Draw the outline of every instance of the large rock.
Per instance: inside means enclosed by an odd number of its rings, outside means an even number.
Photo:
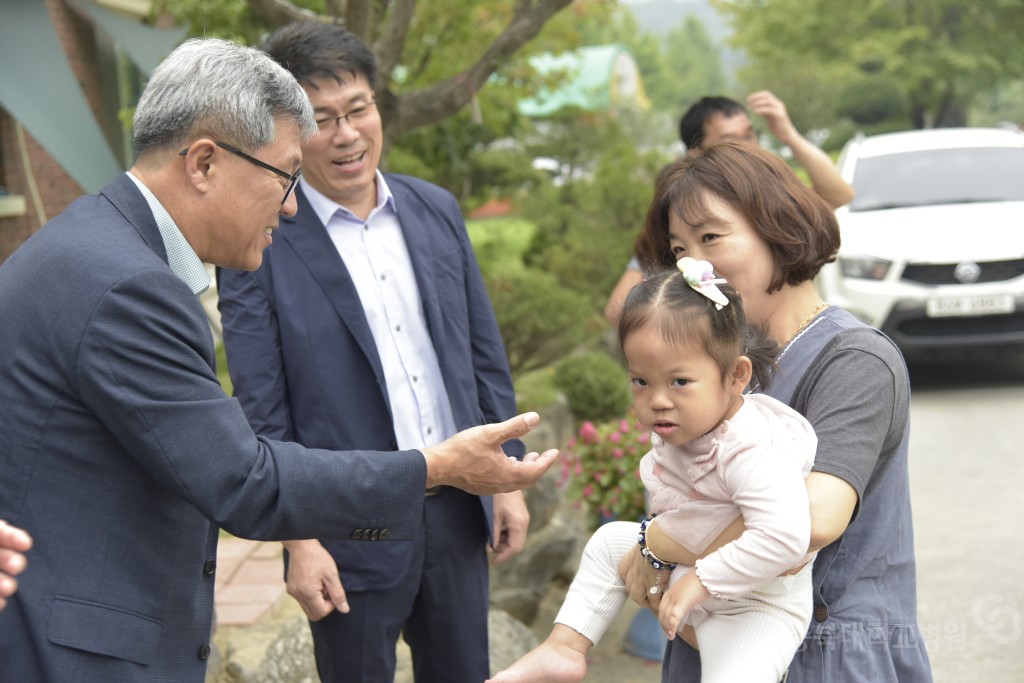
[[[307,621],[296,603],[288,596],[282,598],[281,613],[276,616],[247,627],[231,627],[222,636],[224,653],[221,673],[215,680],[219,683],[318,683],[319,679],[314,662],[312,640]]]
[[[227,640],[222,668],[217,672],[211,670],[209,680],[218,683],[318,683],[311,636],[306,618],[289,608],[280,616],[249,627],[232,629]],[[501,610],[492,609],[489,614],[489,643],[492,674],[502,670],[537,645],[538,641],[528,627]],[[414,683],[409,648],[400,640],[398,644],[395,683]]]
[[[585,531],[570,515],[556,514],[546,526],[530,534],[523,551],[503,564],[493,567],[491,577],[491,606],[506,611],[520,621],[530,625],[536,616],[539,603],[547,593],[551,582],[562,570],[567,561],[578,556],[577,549]]]

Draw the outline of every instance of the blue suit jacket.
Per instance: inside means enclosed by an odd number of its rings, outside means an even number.
[[[228,363],[236,394],[256,433],[320,448],[363,448],[389,450],[397,447],[383,369],[357,291],[336,247],[299,187],[297,215],[284,219],[255,274],[221,269],[217,282]],[[458,430],[511,418],[515,413],[514,394],[505,351],[458,204],[450,193],[425,181],[406,176],[386,174],[415,274],[429,331],[437,356]],[[338,563],[346,590],[386,589],[399,581],[412,551],[411,544],[372,545],[346,539],[320,537]],[[491,497],[484,497],[481,521],[491,528]],[[507,454],[521,456],[525,448],[519,440],[505,444]]]
[[[223,394],[214,371],[214,343],[199,298],[169,269],[161,239],[147,203],[130,179],[122,175],[97,195],[80,199],[26,242],[0,269],[0,516],[30,531],[36,541],[17,594],[0,616],[0,680],[13,682],[204,681],[205,663],[201,656],[210,636],[218,525],[241,537],[280,539],[352,534],[355,529],[389,529],[389,539],[410,542],[419,528],[427,472],[419,452],[336,454],[255,437],[237,401]]]

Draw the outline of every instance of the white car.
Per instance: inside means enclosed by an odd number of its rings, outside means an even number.
[[[908,360],[944,359],[975,350],[1024,351],[1024,132],[1000,129],[961,128],[921,130],[854,138],[845,147],[838,162],[841,174],[857,191],[854,201],[836,211],[843,238],[837,261],[823,268],[818,281],[824,297],[885,332],[901,349]]]

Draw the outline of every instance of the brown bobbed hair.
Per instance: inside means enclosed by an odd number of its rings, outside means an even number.
[[[652,203],[649,208],[644,230],[636,244],[637,257],[645,271],[675,266],[675,257],[670,250],[669,219],[672,211],[687,225],[696,225],[718,220],[711,209],[709,199],[716,198],[740,214],[768,244],[774,260],[774,275],[767,292],[777,291],[787,284],[794,285],[813,279],[824,264],[834,261],[840,244],[839,228],[832,208],[801,181],[781,159],[755,145],[724,140],[709,147],[698,155],[684,157],[659,174]]]

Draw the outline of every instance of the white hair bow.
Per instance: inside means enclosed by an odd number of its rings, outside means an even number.
[[[727,280],[720,278],[715,278],[712,264],[705,260],[697,260],[688,256],[680,259],[676,262],[677,267],[683,274],[685,280],[693,289],[715,303],[716,309],[720,310],[729,303],[727,297],[716,285],[721,284],[726,284]]]

